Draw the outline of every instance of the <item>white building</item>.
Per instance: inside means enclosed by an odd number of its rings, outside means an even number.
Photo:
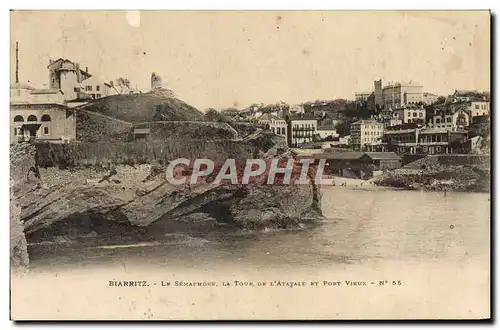
[[[426,120],[426,111],[423,107],[413,106],[404,106],[406,107],[395,109],[393,110],[393,114],[395,114],[395,118],[399,119],[404,123],[418,123],[425,124]]]
[[[372,144],[376,142],[383,137],[384,130],[384,124],[373,120],[360,120],[351,124],[350,133],[350,143],[352,147],[356,150],[363,150],[366,145]]]
[[[258,118],[258,123],[267,125],[272,132],[278,135],[280,135],[286,137],[287,135],[287,124],[285,120],[285,119],[280,118],[272,114],[267,113]]]
[[[310,114],[302,114],[294,115],[290,116],[290,125],[291,129],[290,136],[291,146],[298,146],[304,143],[309,142],[313,142],[313,138],[317,133],[317,123],[318,121],[316,117]]]
[[[471,119],[467,111],[462,110],[458,110],[452,114],[442,114],[433,116],[429,121],[428,126],[430,128],[444,128],[449,130],[453,130],[462,129],[466,127],[471,123]]]
[[[490,103],[485,101],[471,101],[470,103],[469,110],[472,118],[478,116],[489,116],[490,114]]]

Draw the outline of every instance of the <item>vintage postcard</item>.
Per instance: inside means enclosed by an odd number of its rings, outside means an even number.
[[[487,11],[15,11],[11,11],[10,72],[10,208],[11,320],[293,320],[490,319],[490,166],[491,162],[490,43],[491,12]]]

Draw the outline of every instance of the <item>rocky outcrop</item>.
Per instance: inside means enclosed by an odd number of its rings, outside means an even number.
[[[10,172],[10,261],[13,271],[23,270],[28,266],[29,262],[27,247],[27,243],[25,235],[24,228],[21,218],[21,209],[19,196],[22,196],[23,192],[32,190],[33,191],[39,189],[40,177],[36,161],[36,149],[32,144],[26,143],[20,143],[12,147],[10,158],[11,161]]]
[[[11,157],[16,159],[13,163],[13,172],[17,178],[27,178],[18,181],[13,191],[13,199],[20,209],[19,218],[29,241],[66,239],[87,240],[104,239],[108,242],[116,242],[146,240],[172,232],[193,231],[204,232],[215,229],[242,229],[289,228],[300,227],[321,217],[319,188],[310,183],[297,185],[268,185],[264,182],[247,185],[217,184],[203,182],[193,185],[173,185],[165,179],[164,166],[147,164],[137,165],[112,165],[108,168],[93,166],[62,169],[54,167],[38,169],[33,146],[28,144],[11,146]],[[255,150],[260,150],[260,155],[272,156],[286,148],[282,141],[271,135],[262,135],[249,142]]]

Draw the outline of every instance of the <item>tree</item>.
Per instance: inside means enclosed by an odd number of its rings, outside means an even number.
[[[128,78],[120,77],[118,78],[117,78],[114,84],[112,84],[119,94],[127,94],[129,93],[131,89],[130,85],[131,85],[130,81]]]
[[[204,117],[206,121],[217,122],[229,122],[229,119],[225,116],[216,110],[212,108],[209,108],[205,113]]]
[[[437,100],[433,103],[436,104],[440,104],[445,103],[446,99],[444,96],[438,96]]]
[[[342,137],[350,134],[350,126],[352,122],[352,120],[348,118],[344,118],[335,125],[335,128],[338,134]]]

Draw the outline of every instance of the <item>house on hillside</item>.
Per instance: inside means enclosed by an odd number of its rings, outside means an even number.
[[[88,67],[83,70],[81,69],[79,64],[66,59],[60,58],[54,61],[50,60],[47,68],[49,72],[49,83],[50,89],[58,89],[62,91],[66,100],[70,100],[78,98],[78,92],[83,82],[92,76],[88,71]]]
[[[272,114],[268,113],[267,113],[262,115],[262,116],[258,118],[258,123],[264,125],[275,134],[287,137],[288,127],[286,120]]]
[[[399,156],[392,152],[373,152],[339,151],[324,151],[326,152],[303,156],[298,154],[297,158],[314,158],[317,164],[322,159],[326,160],[325,167],[325,174],[353,178],[368,179],[372,177],[374,171],[382,171],[395,169],[401,167],[402,160]]]
[[[289,134],[288,139],[289,145],[295,147],[299,146],[304,143],[309,142],[313,142],[317,133],[317,117],[311,114],[300,113],[300,114],[288,116],[287,125]]]

